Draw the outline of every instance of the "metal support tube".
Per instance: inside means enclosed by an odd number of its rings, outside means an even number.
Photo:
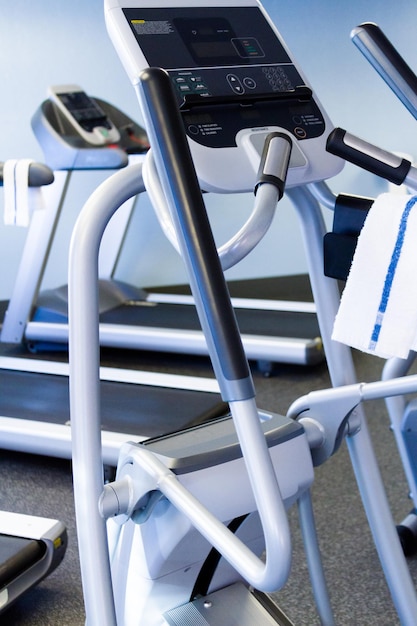
[[[269,228],[275,215],[277,205],[279,198],[278,190],[272,184],[264,184],[259,187],[254,203],[254,207],[249,217],[239,230],[231,239],[220,246],[218,252],[222,268],[224,271],[236,265],[252,251],[265,235]],[[164,234],[176,250],[180,253],[180,248],[171,216],[158,174],[152,152],[150,149],[145,160],[143,173],[146,186],[156,214]]]
[[[415,508],[417,508],[417,477],[415,473],[409,457],[409,451],[405,444],[403,428],[403,420],[406,407],[406,400],[403,395],[397,395],[393,397],[386,397],[385,402],[390,420],[392,430],[400,456],[408,485],[409,493]],[[399,376],[405,376],[408,371],[415,360],[416,356],[416,352],[410,352],[407,359],[393,358],[388,360],[383,368],[382,381],[388,381]],[[414,377],[408,376],[406,380]],[[404,390],[404,394],[409,392]]]
[[[318,543],[310,490],[307,490],[300,498],[298,502],[298,508],[300,524],[303,539],[313,592],[322,626],[335,626],[335,622],[331,606]]]
[[[403,625],[414,626],[417,613],[417,601],[416,594],[395,527],[385,492],[362,407],[358,406],[356,410],[362,425],[353,435],[346,438],[347,446],[369,524],[396,610]],[[332,327],[339,304],[339,294],[336,281],[323,275],[323,259],[322,240],[326,231],[322,214],[318,203],[307,189],[300,187],[287,191],[298,213],[307,254],[310,278],[323,342],[332,384],[338,386],[357,382],[351,352],[347,346],[331,340]]]
[[[45,208],[35,211],[30,224],[13,290],[6,313],[1,333],[1,342],[21,343],[25,336],[25,330],[31,314],[33,306],[38,296],[56,229],[71,175],[70,171],[55,171],[54,176],[54,182],[43,190]]]

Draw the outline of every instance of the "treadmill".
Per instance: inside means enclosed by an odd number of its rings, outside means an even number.
[[[0,614],[4,613],[20,596],[47,576],[58,566],[64,557],[67,545],[67,534],[65,526],[58,520],[14,513],[0,510]],[[30,165],[28,172],[30,184],[35,187],[52,182],[53,177],[52,172],[42,164]],[[3,164],[0,164],[0,181],[3,177]],[[2,386],[2,396],[4,396],[7,386]]]
[[[55,171],[55,189],[48,208],[48,216],[36,216],[36,223],[30,227],[14,290],[7,308],[0,339],[3,343],[24,344],[34,351],[61,348],[65,350],[68,342],[67,287],[63,286],[41,291],[41,284],[55,230],[57,225],[72,171],[82,169],[119,168],[142,159],[148,147],[143,129],[113,106],[95,97],[94,100],[119,130],[120,140],[116,146],[99,148],[88,144],[53,101],[45,100],[32,118],[32,127],[45,156],[45,160]],[[100,312],[101,316],[100,341],[103,347],[123,348],[203,355],[207,354],[206,343],[198,321],[192,297],[180,288],[141,288],[114,279],[118,258],[135,204],[140,199],[139,194],[129,200],[112,225],[100,258]],[[234,297],[233,301],[248,358],[257,362],[267,375],[273,362],[313,365],[322,361],[324,354],[308,277],[296,277],[232,281],[230,287]]]

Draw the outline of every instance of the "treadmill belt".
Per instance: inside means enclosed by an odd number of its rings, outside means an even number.
[[[6,535],[0,535],[0,589],[9,584],[19,575],[37,562],[44,556],[46,549],[44,542],[25,538]]]
[[[226,281],[231,297],[252,298],[256,298],[270,300],[284,300],[306,302],[314,302],[310,281],[308,274],[298,274],[296,275],[274,276],[270,277],[246,279],[241,279]],[[147,292],[182,294],[190,295],[191,291],[188,284],[149,287],[145,288]]]
[[[228,405],[221,400],[220,394],[207,392],[101,381],[102,429],[114,432],[130,434],[146,437],[152,437],[170,433],[224,415],[228,412]],[[0,415],[10,417],[60,424],[66,424],[70,420],[68,379],[66,377],[6,370],[1,370],[0,375],[2,392],[0,396]]]
[[[102,323],[164,328],[173,328],[181,330],[201,330],[199,320],[194,306],[190,305],[159,303],[149,303],[142,305],[123,305],[100,314],[100,322]],[[316,315],[309,313],[263,310],[235,309],[240,332],[246,335],[258,335],[276,337],[285,337],[314,338],[320,336],[320,332]]]

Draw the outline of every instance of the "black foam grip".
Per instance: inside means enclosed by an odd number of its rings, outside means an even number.
[[[395,184],[399,185],[403,183],[411,167],[411,163],[405,159],[397,157],[349,134],[343,129],[339,128],[335,128],[328,137],[326,147],[327,151],[348,161],[366,170]],[[398,159],[398,167],[391,164],[393,158]]]

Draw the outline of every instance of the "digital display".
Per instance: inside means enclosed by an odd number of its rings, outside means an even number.
[[[90,133],[95,127],[100,126],[110,128],[110,125],[104,112],[99,105],[84,92],[70,92],[57,94],[58,97],[76,121],[83,128]]]
[[[237,56],[230,41],[224,42],[214,42],[197,41],[190,43],[190,49],[195,58],[200,61],[206,61],[210,59],[222,59]]]
[[[245,66],[264,63],[291,63],[288,55],[260,10],[256,7],[195,7],[189,8],[122,9],[150,66],[162,67],[167,70],[172,69],[219,66]]]
[[[239,60],[239,55],[237,49],[232,43],[235,35],[229,21],[224,18],[201,18],[199,19],[179,18],[174,20],[174,24],[183,41],[196,62],[200,65],[209,63],[214,59],[219,60],[223,64],[230,64]]]
[[[62,93],[57,95],[64,105],[71,113],[78,122],[86,120],[106,118],[104,111],[84,92],[71,92],[69,93]]]

